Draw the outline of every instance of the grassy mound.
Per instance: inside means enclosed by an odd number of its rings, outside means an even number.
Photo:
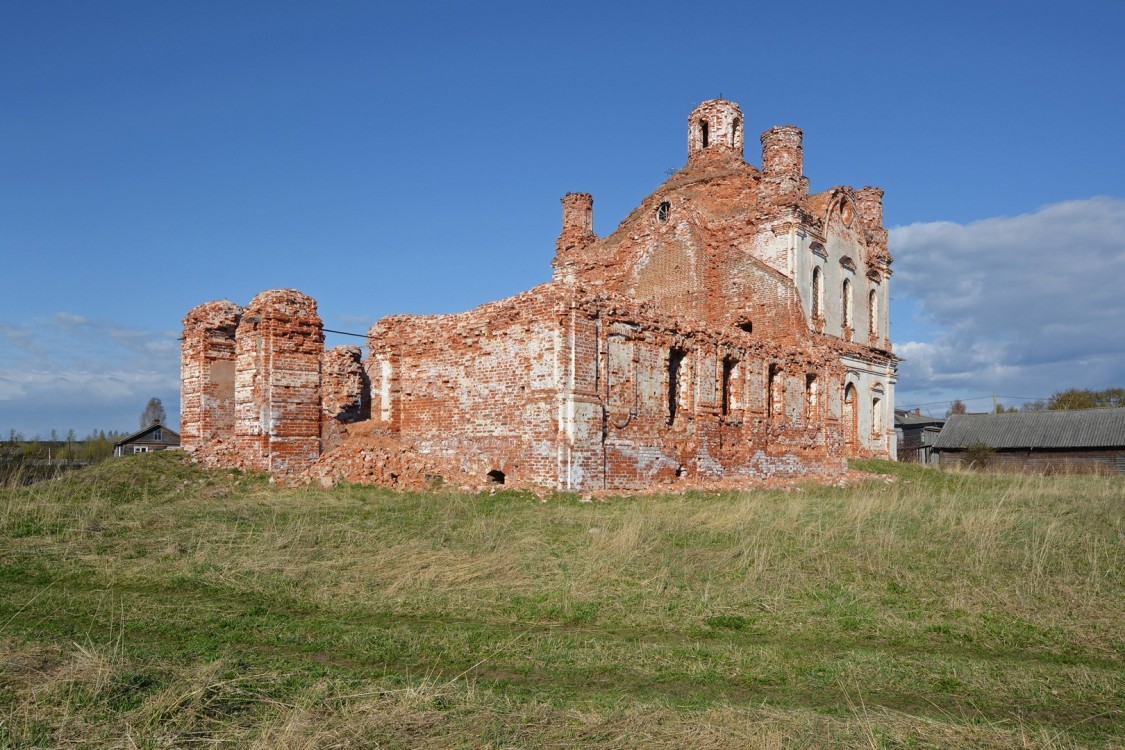
[[[614,498],[590,504],[562,494],[543,502],[527,492],[399,494],[371,487],[283,489],[256,475],[200,469],[167,452],[113,461],[32,486],[0,490],[0,747],[441,747],[986,747],[1001,748],[1119,746],[1125,737],[1125,548],[1125,481],[1109,478],[970,475],[881,462],[862,462],[873,481],[842,489],[808,484],[787,490]]]

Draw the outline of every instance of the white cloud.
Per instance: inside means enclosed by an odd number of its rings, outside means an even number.
[[[0,321],[0,432],[15,429],[29,436],[73,428],[81,435],[93,429],[131,429],[150,397],[161,398],[174,424],[178,410],[179,372],[179,345],[175,333],[150,331],[97,320],[66,312],[58,312],[51,316],[20,324]]]
[[[939,332],[932,340],[899,342],[895,350],[906,359],[900,370],[900,402],[985,392],[1043,396],[1068,387],[1100,388],[1125,385],[1125,199],[1098,197],[1054,204],[1021,216],[992,218],[964,225],[947,222],[922,223],[891,229],[890,242],[895,259],[894,294],[912,299],[927,324]]]

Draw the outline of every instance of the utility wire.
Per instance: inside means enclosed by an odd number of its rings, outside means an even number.
[[[331,333],[351,336],[364,338],[368,338],[368,334],[360,334],[330,329],[324,328],[322,330],[327,333]]]
[[[331,333],[356,337],[364,338],[368,338],[368,334],[363,334],[341,331],[332,329],[322,328],[322,331],[326,333]],[[176,339],[182,341],[184,337],[181,336]]]
[[[960,398],[918,404],[914,404],[907,406],[895,407],[901,409],[919,408],[925,406],[947,404],[951,404],[955,401],[960,401],[964,402],[977,400],[992,399],[994,395],[987,395],[978,397]],[[996,398],[1001,399],[1033,401],[1046,401],[1051,397],[1021,397],[1005,395],[997,395]]]

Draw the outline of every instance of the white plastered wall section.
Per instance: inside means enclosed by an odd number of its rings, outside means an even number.
[[[897,380],[893,368],[888,365],[876,365],[860,359],[844,356],[841,360],[848,370],[844,387],[849,383],[855,386],[858,398],[856,417],[858,445],[862,449],[888,455],[892,459],[897,458],[896,443],[894,436],[894,393]]]
[[[887,337],[887,278],[876,284],[867,277],[862,245],[848,232],[833,232],[831,226],[827,237],[819,238],[800,226],[780,222],[760,233],[753,244],[755,255],[794,280],[809,327],[814,328],[812,316],[812,273],[814,266],[821,269],[822,295],[820,309],[824,320],[823,333],[842,338],[843,281],[848,278],[852,287],[853,342],[869,344],[869,291],[876,291],[878,320],[877,346]],[[826,405],[832,416],[841,417],[843,393],[848,381],[856,385],[857,397],[857,447],[896,458],[896,442],[893,438],[893,421],[895,374],[893,367],[846,356],[841,359],[849,372],[849,380],[841,384],[826,384],[822,391],[829,401]],[[879,398],[881,428],[876,435],[872,409],[875,398]],[[848,269],[840,262],[847,256],[855,262],[855,271]],[[821,245],[815,251],[812,243]]]
[[[804,314],[810,330],[815,330],[814,320],[813,269],[819,267],[821,280],[819,312],[824,320],[822,333],[844,339],[843,283],[846,278],[851,285],[851,304],[849,318],[853,342],[866,345],[872,343],[869,293],[874,290],[877,299],[876,308],[877,321],[875,345],[880,347],[887,336],[887,314],[888,286],[886,277],[877,282],[867,277],[867,268],[864,263],[865,248],[853,237],[831,231],[823,239],[798,226],[787,228],[776,224],[776,230],[763,232],[754,244],[754,252],[757,257],[792,279],[799,293]],[[848,267],[842,262],[846,257],[851,259],[854,269]]]

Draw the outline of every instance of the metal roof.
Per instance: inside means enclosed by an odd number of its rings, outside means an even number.
[[[946,420],[944,417],[935,417],[923,415],[917,415],[912,412],[904,414],[896,412],[894,419],[896,427],[916,426],[917,427],[933,425],[942,426]]]
[[[997,449],[1065,449],[1088,448],[1125,448],[1125,408],[987,414],[966,414],[950,416],[933,446],[935,450],[959,450],[978,443]]]
[[[180,439],[179,433],[170,429],[161,423],[157,422],[149,426],[123,438],[113,444],[116,447],[121,446],[133,441],[137,440],[145,434],[158,428],[164,432],[175,437],[176,444]]]

